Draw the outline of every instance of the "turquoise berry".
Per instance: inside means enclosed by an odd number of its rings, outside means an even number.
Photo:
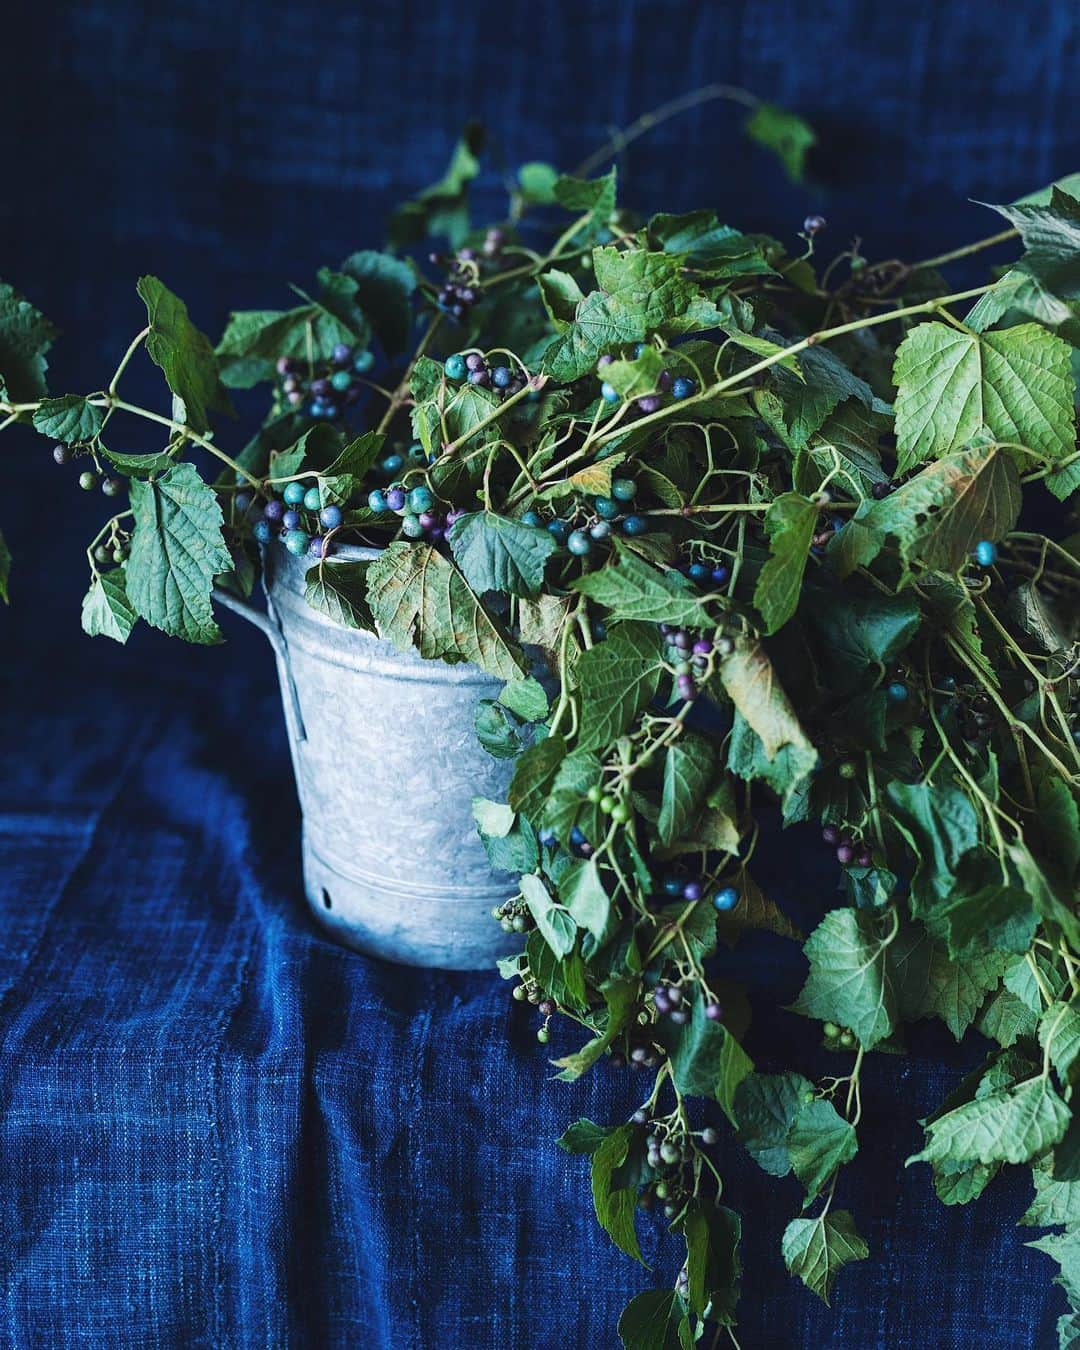
[[[974,558],[977,564],[982,567],[990,567],[997,561],[997,546],[990,540],[981,540],[976,543],[973,553]]]
[[[733,887],[729,886],[723,888],[714,896],[713,903],[715,909],[720,912],[727,912],[731,910],[737,905],[739,897],[737,890]]]
[[[619,401],[620,396],[617,390],[608,382],[604,381],[601,386],[601,395],[604,400],[610,403],[615,403]]]
[[[886,693],[889,700],[896,703],[901,703],[907,700],[909,695],[909,690],[904,682],[894,681],[887,686]]]
[[[620,503],[610,497],[600,496],[594,499],[594,508],[596,512],[602,519],[611,520],[618,516],[620,512]]]
[[[542,526],[542,519],[538,512],[534,510],[529,510],[524,512],[520,519],[523,524],[534,527],[538,527]]]
[[[350,387],[351,381],[351,375],[346,371],[337,371],[330,378],[330,382],[333,388],[339,392],[344,392]]]
[[[315,512],[319,510],[321,506],[321,495],[318,487],[310,487],[305,493],[303,497],[303,504],[305,509],[310,512]]]
[[[582,530],[575,530],[567,537],[567,547],[571,554],[578,556],[586,556],[591,552],[592,544],[588,534]]]
[[[567,522],[558,518],[549,522],[546,528],[558,544],[562,545],[566,543],[570,532],[570,528]]]
[[[447,358],[444,364],[444,370],[448,379],[456,381],[466,378],[467,368],[464,357],[459,354],[454,354]]]
[[[633,536],[644,535],[649,529],[648,521],[645,517],[638,515],[629,515],[622,522],[622,529],[625,534]]]
[[[368,506],[371,511],[375,513],[380,514],[387,512],[389,509],[385,494],[380,490],[374,490],[369,493],[368,500]]]
[[[286,484],[283,495],[285,502],[291,506],[299,506],[304,500],[306,489],[302,483],[294,481]]]
[[[629,502],[635,497],[637,490],[636,483],[628,479],[615,479],[612,483],[611,494],[613,498],[621,502]]]
[[[336,529],[342,524],[343,518],[341,507],[332,503],[321,509],[319,516],[321,525],[328,530]]]
[[[299,529],[289,530],[285,537],[285,545],[289,552],[298,557],[306,554],[310,541],[310,537],[306,531]]]
[[[404,466],[404,458],[399,454],[393,453],[384,457],[381,463],[381,467],[384,473],[391,475],[398,473]]]
[[[271,524],[265,520],[259,520],[253,527],[253,534],[255,538],[259,543],[264,544],[268,543],[272,536]]]
[[[420,485],[408,491],[407,506],[410,512],[418,515],[433,508],[435,499],[433,493],[427,486]]]
[[[372,352],[368,351],[363,351],[355,355],[353,362],[353,370],[362,374],[371,369],[374,364],[374,356]]]
[[[402,532],[409,538],[417,539],[423,536],[425,532],[424,527],[421,523],[419,517],[414,514],[406,514],[402,520]]]

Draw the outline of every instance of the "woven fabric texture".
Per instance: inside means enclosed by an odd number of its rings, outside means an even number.
[[[12,610],[1,613],[0,929],[0,1342],[15,1347],[361,1347],[372,1350],[591,1350],[615,1346],[618,1311],[635,1292],[674,1277],[678,1254],[652,1220],[641,1228],[650,1274],[618,1253],[592,1219],[586,1166],[553,1143],[572,1118],[622,1119],[636,1104],[639,1079],[603,1068],[576,1085],[554,1084],[532,1020],[495,977],[404,972],[333,947],[306,916],[299,888],[298,815],[271,658],[257,636],[228,619],[226,648],[190,650],[143,631],[122,651],[77,631],[86,543],[106,513],[28,436],[7,439],[2,523],[16,558]],[[376,243],[390,206],[439,174],[459,126],[475,114],[493,129],[497,153],[479,196],[498,211],[501,164],[547,158],[569,167],[638,113],[715,78],[740,84],[803,113],[820,132],[812,188],[797,188],[739,134],[736,113],[715,103],[662,126],[621,159],[624,196],[639,207],[715,206],[732,222],[791,236],[808,209],[824,211],[836,247],[860,234],[871,257],[935,252],[996,228],[969,199],[1004,200],[1079,165],[1069,74],[1080,66],[1080,24],[1070,0],[1028,6],[919,0],[888,10],[847,0],[563,5],[544,0],[490,6],[239,3],[16,3],[5,15],[5,73],[0,85],[0,270],[68,330],[52,364],[54,390],[99,388],[141,322],[133,279],[152,270],[185,297],[198,324],[218,333],[230,308],[283,306],[319,265]],[[742,1346],[974,1350],[1051,1345],[1063,1302],[1047,1258],[1024,1247],[1025,1184],[1004,1176],[972,1207],[943,1209],[922,1166],[903,1170],[927,1115],[981,1050],[917,1027],[907,1057],[871,1056],[865,1074],[862,1152],[843,1177],[837,1201],[854,1208],[873,1255],[842,1274],[830,1310],[787,1278],[778,1239],[799,1201],[797,1184],[764,1178],[727,1138],[719,1151],[729,1202],[744,1213]],[[813,1049],[813,1029],[777,1010],[800,986],[802,959],[764,938],[722,959],[752,990],[756,1019],[748,1046],[770,1070],[798,1051],[823,1074],[836,1062]],[[765,849],[762,879],[807,926],[834,900],[813,840]],[[385,804],[403,851],[410,847],[409,801]],[[159,398],[151,372],[133,368],[131,392]],[[561,1028],[547,1053],[572,1046]]]

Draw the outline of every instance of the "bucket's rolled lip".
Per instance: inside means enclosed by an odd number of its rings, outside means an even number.
[[[302,557],[292,554],[285,548],[283,540],[276,539],[260,547],[262,551],[269,551],[275,544],[288,560],[300,564],[306,563],[313,567],[323,560],[327,563],[339,562],[370,561],[377,559],[384,553],[386,549],[333,542],[332,551],[326,555],[325,559],[310,558],[306,554]]]

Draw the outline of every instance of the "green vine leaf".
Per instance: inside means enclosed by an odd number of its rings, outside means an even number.
[[[368,601],[381,634],[401,650],[415,649],[424,659],[440,658],[448,662],[471,661],[496,677],[506,680],[516,678],[524,668],[520,654],[483,606],[456,567],[431,546],[392,543],[368,570]]]
[[[125,572],[127,596],[136,613],[152,626],[194,643],[216,643],[221,634],[213,617],[210,595],[215,576],[230,570],[233,562],[221,534],[223,516],[216,497],[191,464],[178,463],[154,481],[130,480],[130,501],[135,523]]]
[[[712,779],[717,759],[715,747],[704,737],[694,732],[685,732],[669,746],[664,756],[663,787],[657,829],[661,843],[667,845],[682,837],[703,801]]]
[[[787,1146],[793,1170],[807,1191],[804,1207],[816,1198],[839,1167],[853,1159],[858,1149],[856,1133],[852,1124],[840,1115],[831,1101],[817,1098],[801,1103],[787,1134]]]
[[[850,1211],[831,1210],[818,1218],[793,1220],[785,1230],[782,1241],[782,1255],[789,1271],[800,1278],[806,1286],[828,1305],[835,1278],[841,1269],[849,1263],[865,1259],[869,1254],[869,1248],[858,1232]]]
[[[581,725],[578,742],[579,748],[586,751],[606,747],[625,731],[635,716],[652,700],[658,690],[662,667],[660,639],[657,628],[638,622],[628,622],[620,625],[607,640],[584,653],[577,663],[577,677],[582,699]]]
[[[10,285],[0,280],[0,399],[21,403],[47,398],[46,371],[48,366],[46,356],[57,336],[57,331],[48,319]]]
[[[306,574],[305,601],[312,608],[345,627],[375,633],[376,627],[367,596],[369,562],[324,562],[311,568]]]
[[[899,471],[904,474],[920,463],[949,455],[986,433],[997,440],[1031,447],[1053,464],[1075,450],[1074,384],[1069,345],[1034,322],[982,335],[957,330],[936,321],[915,327],[898,350],[894,374],[897,385],[896,426]]]
[[[805,943],[804,951],[810,963],[810,974],[792,1009],[803,1015],[849,1028],[863,1047],[868,1050],[892,1033],[896,1022],[897,1000],[894,979],[887,957],[896,929],[884,929],[879,916],[865,911],[838,908],[827,914]]]
[[[43,400],[32,416],[33,426],[44,436],[67,445],[87,443],[95,439],[100,432],[104,421],[105,409],[91,403],[86,397],[75,395],[64,395]]]
[[[618,1330],[624,1350],[686,1350],[686,1342],[682,1339],[681,1328],[687,1324],[684,1302],[674,1289],[647,1290],[636,1296],[623,1311],[618,1324]]]
[[[626,1159],[634,1136],[634,1127],[627,1123],[611,1132],[592,1156],[592,1189],[597,1219],[616,1245],[627,1254],[645,1266],[634,1227],[634,1216],[636,1209],[636,1194],[631,1188],[615,1185],[616,1172]]]
[[[958,1107],[933,1121],[927,1128],[927,1144],[923,1151],[908,1159],[907,1165],[921,1161],[937,1163],[947,1160],[988,1164],[996,1162],[1025,1163],[1061,1140],[1070,1121],[1069,1110],[1046,1078],[1040,1075],[1015,1086],[992,1092]]]
[[[792,617],[798,605],[807,560],[820,508],[813,502],[797,493],[782,493],[774,500],[766,513],[764,523],[770,542],[770,558],[759,574],[754,593],[754,605],[764,620],[766,634],[773,634]]]
[[[705,622],[703,600],[672,570],[659,570],[630,551],[621,541],[617,541],[612,563],[576,579],[574,589],[610,611],[613,619],[658,623],[665,622],[679,627],[698,628]]]
[[[449,539],[454,558],[469,585],[477,592],[498,591],[517,596],[536,597],[543,583],[546,562],[556,547],[554,537],[546,530],[489,512],[474,512],[460,517],[450,530]]]
[[[174,418],[198,433],[209,431],[209,413],[216,411],[232,415],[232,407],[220,378],[216,356],[209,340],[190,320],[186,306],[159,279],[145,275],[138,282],[137,291],[146,306],[149,330],[145,343],[147,353],[162,370],[174,398]]]
[[[82,628],[90,636],[107,636],[123,645],[126,641],[137,620],[137,616],[128,599],[125,581],[125,566],[120,566],[108,572],[97,574],[82,602]]]

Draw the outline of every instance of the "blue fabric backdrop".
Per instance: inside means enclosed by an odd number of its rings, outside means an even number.
[[[616,1120],[635,1106],[635,1079],[604,1068],[577,1086],[552,1085],[528,1015],[489,977],[409,974],[343,952],[319,937],[300,904],[297,810],[269,653],[231,622],[225,649],[185,649],[144,631],[123,651],[78,633],[84,545],[104,514],[31,437],[7,438],[2,516],[16,559],[12,609],[1,614],[4,773],[0,777],[0,1315],[3,1341],[16,1347],[325,1346],[567,1350],[614,1346],[617,1312],[634,1292],[674,1275],[675,1252],[642,1227],[653,1276],[623,1258],[593,1224],[584,1162],[563,1156],[552,1141],[577,1114]],[[1080,24],[1069,0],[1032,6],[916,0],[892,10],[853,3],[505,3],[500,6],[188,3],[180,10],[89,1],[8,7],[0,97],[0,270],[68,329],[52,365],[56,390],[97,386],[141,322],[132,279],[153,270],[188,300],[197,322],[216,333],[229,308],[286,304],[284,285],[377,240],[389,206],[439,173],[460,124],[477,114],[492,127],[503,162],[540,157],[571,165],[637,113],[712,78],[735,81],[804,113],[821,132],[813,189],[795,188],[736,133],[733,112],[715,104],[662,127],[623,160],[624,194],[640,205],[714,205],[733,221],[790,235],[809,208],[827,213],[833,242],[861,233],[872,256],[935,250],[994,227],[968,199],[1001,200],[1079,166],[1069,73],[1080,67]],[[872,1258],[844,1273],[829,1311],[785,1277],[778,1238],[799,1197],[722,1147],[730,1201],[745,1213],[743,1347],[1022,1347],[1050,1345],[1060,1304],[1047,1259],[1023,1247],[1024,1185],[1004,1178],[967,1210],[941,1208],[924,1169],[902,1170],[925,1115],[979,1052],[918,1029],[908,1059],[874,1056],[867,1066],[862,1152],[840,1185],[872,1247]],[[810,1029],[773,1010],[799,987],[801,967],[764,939],[728,959],[755,990],[754,1046],[810,1046]],[[798,838],[762,878],[807,923],[830,903],[829,880],[809,886],[818,852]],[[387,806],[409,848],[409,801]],[[494,205],[500,178],[492,172],[482,192]]]

